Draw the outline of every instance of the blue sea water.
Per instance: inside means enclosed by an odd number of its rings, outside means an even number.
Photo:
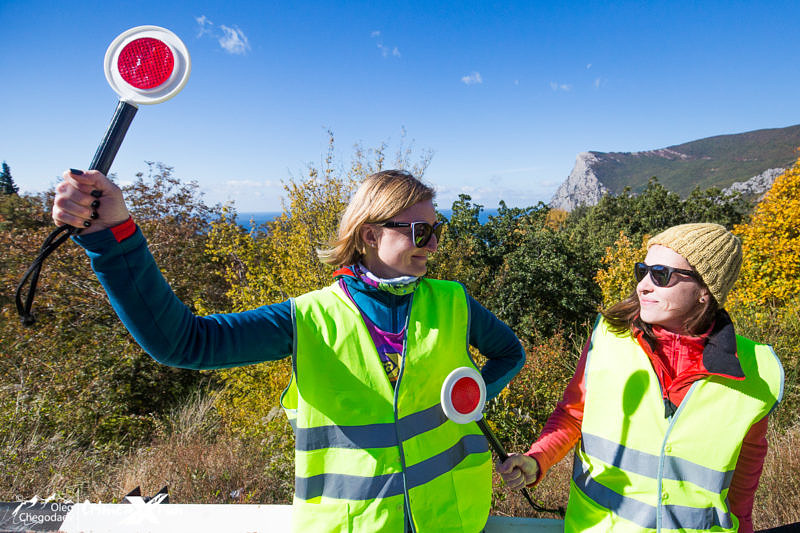
[[[238,219],[239,225],[248,230],[252,228],[273,220],[279,216],[282,212],[274,212],[268,211],[266,212],[246,212],[238,213]],[[486,223],[489,217],[496,215],[498,210],[496,209],[485,209],[480,213],[479,220],[482,224]],[[452,215],[452,210],[448,209],[439,211],[443,216],[449,219]]]
[[[239,225],[246,229],[250,229],[252,227],[261,225],[267,222],[271,221],[279,216],[282,212],[275,212],[270,211],[266,212],[246,212],[238,213],[238,219]]]

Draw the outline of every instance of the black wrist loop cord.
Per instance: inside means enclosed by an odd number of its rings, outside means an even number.
[[[23,325],[32,326],[36,320],[31,311],[37,285],[44,260],[71,236],[80,233],[81,228],[65,225],[57,228],[50,233],[41,247],[37,256],[22,277],[16,289],[15,298],[17,311],[21,318]],[[135,105],[120,100],[107,130],[88,169],[100,171],[103,175],[107,175],[113,161],[120,147],[126,133],[138,109]],[[23,288],[30,279],[30,286],[24,304],[22,297]],[[98,199],[100,193],[95,191],[91,194]]]
[[[505,461],[509,457],[502,444],[491,429],[486,423],[485,419],[481,418],[476,423],[501,461]],[[565,515],[565,507],[560,507],[553,509],[543,507],[534,502],[527,488],[528,487],[524,487],[519,490],[534,510],[540,512],[556,514],[563,518]]]
[[[35,322],[35,318],[31,312],[33,301],[41,270],[45,259],[72,235],[78,233],[78,229],[68,225],[57,227],[57,228],[51,232],[45,240],[32,264],[25,272],[16,288],[15,297],[17,311],[21,318],[24,326],[32,326]],[[22,292],[29,279],[31,284],[23,305],[22,300]]]

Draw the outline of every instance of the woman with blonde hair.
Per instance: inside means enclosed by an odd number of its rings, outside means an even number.
[[[488,360],[481,370],[489,397],[494,397],[523,366],[525,355],[515,334],[456,283],[425,278],[428,256],[436,250],[442,227],[433,206],[434,190],[405,171],[390,170],[370,175],[360,186],[344,212],[336,239],[319,254],[322,260],[337,267],[332,285],[282,302],[239,313],[195,317],[178,299],[162,276],[139,229],[131,219],[119,189],[101,173],[70,170],[57,187],[53,213],[55,223],[87,228],[74,240],[85,248],[116,312],[139,344],[156,360],[167,365],[196,369],[224,368],[292,357],[293,377],[281,400],[295,431],[295,488],[293,528],[298,531],[480,531],[486,522],[491,501],[491,465],[487,442],[475,424],[459,425],[447,420],[440,406],[440,388],[445,377],[457,366],[475,366],[467,348],[474,345]]]
[[[650,239],[645,260],[632,266],[637,285],[633,294],[601,314],[577,364],[576,372],[537,441],[526,454],[511,456],[497,468],[511,488],[538,483],[544,473],[575,447],[574,466],[564,531],[753,531],[751,512],[767,448],[766,435],[768,415],[782,398],[783,369],[772,348],[736,335],[730,318],[722,306],[739,273],[743,255],[739,239],[718,224],[698,223],[674,226]]]

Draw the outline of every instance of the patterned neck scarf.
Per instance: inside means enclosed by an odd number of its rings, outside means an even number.
[[[404,295],[413,293],[416,288],[419,284],[421,278],[414,276],[402,276],[388,279],[380,278],[368,270],[362,263],[354,265],[355,273],[361,280],[369,285],[396,295]]]

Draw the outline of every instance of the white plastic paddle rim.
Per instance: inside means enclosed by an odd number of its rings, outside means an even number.
[[[441,391],[441,406],[446,416],[452,421],[459,424],[464,424],[477,421],[483,417],[482,412],[486,399],[486,390],[485,383],[481,375],[476,369],[469,367],[459,367],[452,371],[444,380]],[[480,391],[480,397],[475,408],[471,411],[467,413],[462,413],[455,409],[452,399],[452,394],[455,384],[462,378],[472,379],[478,386]]]
[[[147,25],[132,28],[119,35],[109,46],[105,55],[104,68],[106,77],[113,90],[117,93],[122,101],[134,104],[155,104],[163,102],[175,96],[186,84],[191,70],[191,60],[188,50],[182,41],[173,32],[158,26]],[[163,84],[151,89],[141,89],[134,87],[122,78],[117,65],[120,54],[129,43],[141,38],[151,38],[161,41],[169,47],[174,59],[174,65],[171,75]]]

